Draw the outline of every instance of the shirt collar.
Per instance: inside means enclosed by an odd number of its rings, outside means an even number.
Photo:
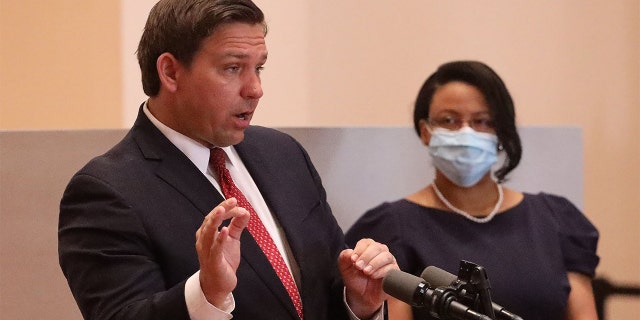
[[[196,141],[172,129],[161,122],[156,118],[153,115],[148,108],[148,101],[146,101],[143,107],[143,111],[149,119],[161,132],[168,139],[193,162],[196,167],[205,175],[207,172],[210,153],[210,149]],[[228,155],[229,154],[228,150],[226,150]]]

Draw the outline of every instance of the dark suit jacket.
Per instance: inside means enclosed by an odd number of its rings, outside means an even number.
[[[61,267],[83,315],[87,319],[189,319],[184,296],[185,280],[199,269],[195,245],[195,234],[205,215],[224,199],[186,156],[180,151],[140,112],[135,124],[123,140],[106,153],[95,158],[71,178],[61,201],[59,224],[59,257]],[[253,126],[247,129],[244,141],[236,146],[237,151],[283,229],[301,271],[301,295],[306,319],[342,319],[346,317],[342,299],[342,285],[337,268],[337,255],[345,247],[343,233],[332,214],[320,179],[305,150],[291,137],[276,130]],[[238,284],[233,294],[236,302],[234,319],[297,319],[295,308],[266,258],[248,232],[244,230],[241,240],[241,262],[237,272]]]

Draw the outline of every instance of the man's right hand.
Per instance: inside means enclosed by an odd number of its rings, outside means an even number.
[[[205,217],[204,221],[196,233],[196,246],[200,267],[199,279],[202,290],[208,302],[217,307],[222,306],[225,300],[235,288],[237,284],[236,272],[240,261],[240,237],[242,232],[246,227],[249,221],[250,215],[246,209],[237,206],[236,198],[230,198],[218,205]],[[229,226],[218,229],[225,219],[231,219]]]

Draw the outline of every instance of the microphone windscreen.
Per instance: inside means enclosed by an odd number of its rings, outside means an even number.
[[[421,278],[395,269],[389,271],[383,279],[383,283],[382,283],[384,292],[413,306],[416,291],[425,280]]]
[[[445,287],[450,285],[457,280],[457,276],[437,267],[433,266],[429,266],[422,271],[421,278],[423,279],[428,283],[431,288]]]

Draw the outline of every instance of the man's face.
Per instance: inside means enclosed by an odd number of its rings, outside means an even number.
[[[175,75],[176,83],[174,119],[174,129],[205,145],[227,146],[237,144],[244,139],[244,131],[249,125],[259,100],[263,94],[260,77],[260,72],[267,59],[267,52],[263,28],[260,24],[231,23],[219,26],[202,44],[189,67],[179,64]]]

